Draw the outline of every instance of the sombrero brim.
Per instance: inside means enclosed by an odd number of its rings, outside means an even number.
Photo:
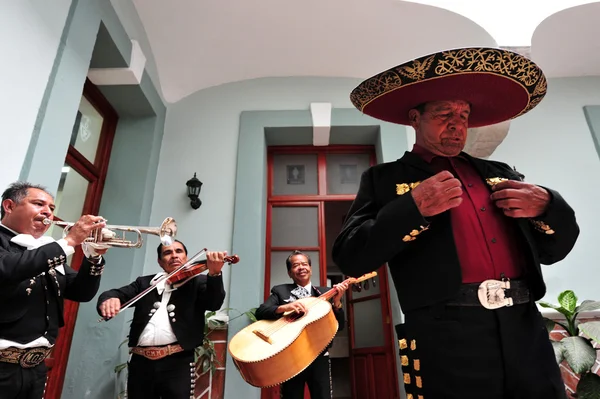
[[[406,125],[410,124],[408,117],[409,110],[425,102],[451,100],[464,100],[471,104],[469,127],[477,127],[489,125],[512,119],[533,109],[545,96],[547,88],[546,79],[541,69],[532,61],[517,53],[507,50],[491,48],[461,48],[428,55],[397,66],[367,79],[353,90],[350,97],[353,104],[365,114],[384,121]]]

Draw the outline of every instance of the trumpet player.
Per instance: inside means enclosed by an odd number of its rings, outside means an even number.
[[[105,263],[102,256],[108,248],[93,248],[83,241],[96,229],[102,229],[105,225],[104,218],[85,214],[72,226],[64,238],[57,241],[43,234],[49,229],[46,219],[52,220],[55,208],[53,196],[43,187],[24,182],[14,182],[2,194],[0,226],[0,387],[1,397],[5,399],[18,399],[41,398],[44,392],[47,370],[44,360],[51,352],[60,328],[64,325],[63,314],[63,302],[65,298],[76,302],[89,302],[98,291],[101,276]],[[67,257],[73,254],[77,245],[81,245],[85,255],[78,273],[66,264]]]

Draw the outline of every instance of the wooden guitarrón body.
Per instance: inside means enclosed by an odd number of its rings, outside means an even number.
[[[278,385],[290,379],[300,373],[316,359],[333,339],[338,330],[339,325],[333,313],[331,305],[328,301],[314,297],[309,297],[298,300],[305,305],[308,310],[306,314],[296,319],[297,315],[285,316],[277,320],[260,320],[248,326],[237,333],[230,342],[228,348],[234,362],[244,380],[254,386],[263,388]]]

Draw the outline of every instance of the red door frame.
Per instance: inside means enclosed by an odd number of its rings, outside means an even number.
[[[83,93],[85,97],[104,118],[95,159],[93,164],[72,146],[69,146],[65,161],[68,165],[90,182],[87,191],[82,214],[98,214],[99,208],[108,168],[110,156],[118,119],[118,115],[102,94],[99,89],[88,80],[86,80]],[[45,360],[49,369],[46,389],[44,399],[57,399],[61,397],[66,369],[78,311],[79,303],[65,300],[64,313],[65,326],[61,328],[51,357]],[[70,266],[77,270],[84,256],[81,247],[77,246]]]
[[[291,251],[295,249],[310,251],[318,251],[320,255],[326,249],[325,218],[325,202],[332,201],[354,201],[355,194],[327,194],[326,155],[331,154],[370,154],[370,165],[376,164],[376,158],[373,146],[357,145],[348,145],[346,146],[330,146],[324,147],[302,146],[286,146],[268,147],[267,152],[267,217],[266,232],[264,301],[270,294],[271,286],[270,275],[271,251]],[[280,206],[318,206],[318,239],[319,247],[271,247],[272,221],[272,208]],[[272,195],[274,182],[273,173],[273,158],[275,154],[280,155],[317,154],[317,183],[318,191],[316,195]],[[327,277],[327,256],[319,256],[320,285],[325,285]],[[273,399],[278,398],[279,387],[261,389],[261,399]],[[389,318],[389,289],[387,295],[381,298],[382,303],[387,300],[385,304],[388,314],[383,316]],[[392,325],[386,333],[386,340],[392,343],[391,334]],[[380,284],[387,283],[387,275],[380,278]],[[305,390],[305,399],[311,398]],[[394,366],[396,367],[395,353],[393,357]],[[351,373],[355,372],[351,361]],[[350,298],[346,293],[346,299]],[[354,387],[352,387],[354,397]]]
[[[385,289],[385,293],[381,294],[381,287],[389,287],[387,271],[387,266],[384,265],[377,270],[379,279],[380,293],[359,298],[353,300],[351,290],[347,293],[348,315],[348,323],[350,332],[351,348],[350,359],[351,375],[356,375],[354,356],[359,355],[365,356],[368,362],[369,382],[369,391],[374,394],[375,388],[374,384],[376,372],[373,366],[373,354],[383,353],[391,355],[391,360],[395,370],[397,370],[395,346],[393,336],[393,331],[394,327],[392,324],[389,289]],[[384,334],[383,340],[384,345],[379,347],[351,349],[355,347],[354,320],[355,315],[354,310],[354,304],[370,300],[380,298],[381,304],[382,319],[384,326],[383,330]],[[390,381],[391,386],[378,388],[385,391],[384,397],[391,399],[399,398],[398,385]],[[353,398],[357,397],[357,389],[356,387],[357,379],[353,379],[352,386]],[[361,399],[377,399],[382,396],[375,395],[370,397]],[[392,375],[396,378],[396,372]]]

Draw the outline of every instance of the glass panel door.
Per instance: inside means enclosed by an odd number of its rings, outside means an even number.
[[[80,173],[65,164],[62,170],[61,177],[55,200],[55,210],[54,214],[63,221],[70,222],[74,222],[78,220],[83,213],[84,206],[86,195],[90,185],[89,181],[84,178]],[[64,227],[52,225],[47,233],[57,240],[63,237]],[[73,254],[67,260],[68,264],[72,264]]]
[[[339,231],[345,214],[359,187],[361,173],[375,163],[374,149],[370,146],[286,147],[277,146],[268,149],[268,182],[266,252],[264,298],[268,297],[273,286],[291,282],[284,262],[292,251],[298,249],[308,254],[312,261],[312,285],[330,286],[345,278],[328,255],[332,243]],[[347,292],[343,304],[346,315],[346,328],[336,334],[330,353],[334,398],[355,399],[398,398],[398,390],[395,381],[396,376],[394,344],[391,340],[392,328],[390,324],[388,287],[385,275],[379,276],[362,283],[360,291]],[[262,390],[262,399],[279,398],[279,386]],[[346,203],[336,207],[328,205],[341,201]],[[380,268],[379,273],[385,273],[385,268]],[[305,399],[311,398],[305,390]]]
[[[348,194],[355,195],[358,191],[361,175],[370,165],[370,154],[326,154],[327,183],[327,194]]]
[[[318,247],[318,240],[319,236],[318,231],[318,206],[273,206],[272,213],[271,246],[276,247]]]
[[[312,272],[311,283],[316,286],[321,285],[321,260],[319,248],[320,244],[319,221],[319,203],[290,203],[270,205],[269,219],[270,231],[268,239],[268,250],[269,256],[268,271],[266,280],[268,287],[264,287],[266,295],[274,285],[292,282],[287,272],[286,260],[292,251],[299,250],[310,256],[312,265]]]
[[[318,194],[317,159],[317,154],[275,154],[273,157],[273,167],[272,196],[284,195],[288,196],[295,195],[313,195]]]
[[[100,140],[104,119],[100,113],[90,102],[84,95],[82,97],[73,128],[70,145],[88,160],[92,163],[94,163]]]

